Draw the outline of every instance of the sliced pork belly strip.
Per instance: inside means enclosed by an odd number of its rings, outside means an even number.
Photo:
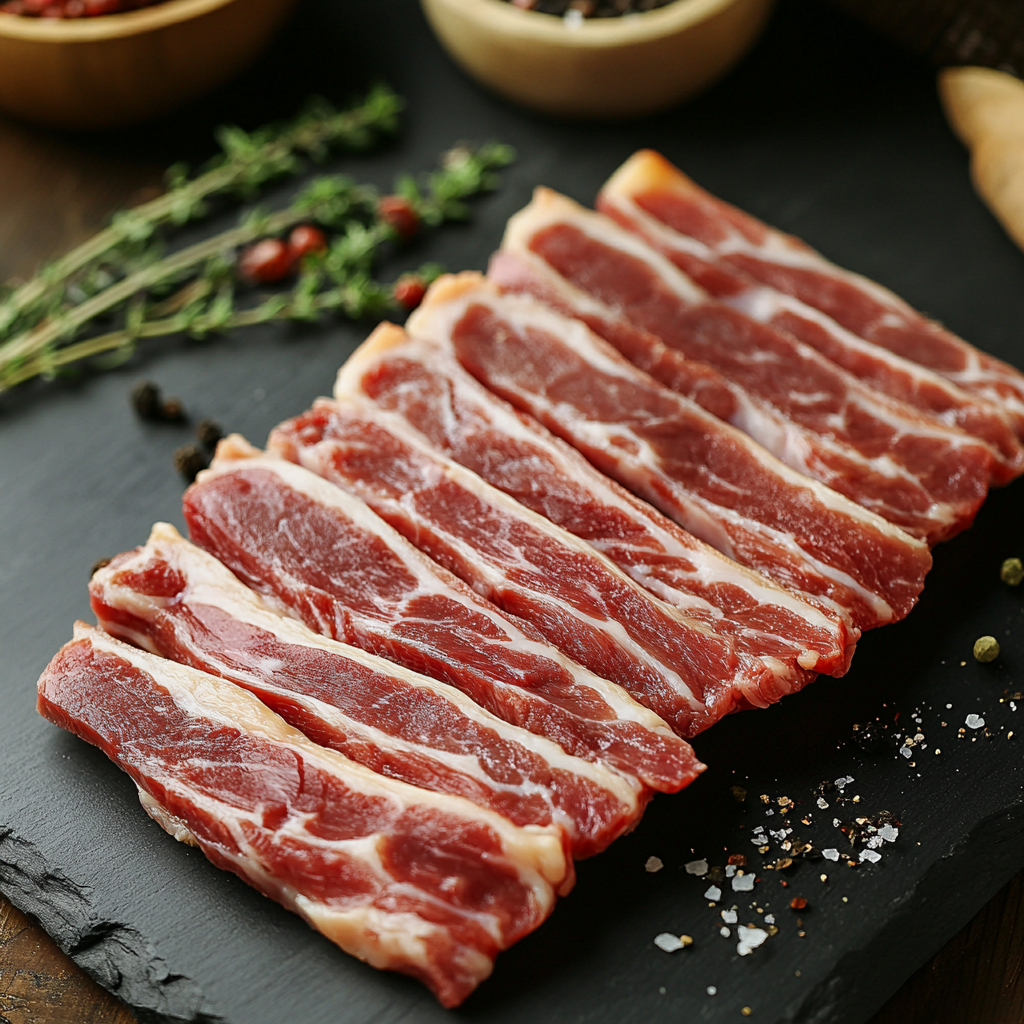
[[[568,318],[527,297],[504,295],[478,275],[465,274],[436,283],[411,326],[420,334],[448,342],[462,365],[488,388],[537,419],[584,454],[598,468],[653,503],[683,527],[736,560],[806,594],[833,599],[851,615],[857,628],[869,628],[903,617],[915,603],[932,560],[926,545],[824,486],[789,469],[745,435],[640,371],[578,320]]]
[[[556,742],[569,753],[631,774],[653,789],[676,792],[703,770],[689,745],[675,737],[660,718],[631,699],[621,688],[573,663],[548,644],[530,624],[505,615],[420,552],[358,500],[300,466],[262,454],[237,437],[220,444],[216,461],[184,495],[184,514],[194,540],[226,565],[237,577],[315,631],[451,684],[497,717]]]
[[[618,225],[549,190],[538,190],[532,203],[510,220],[502,250],[535,267],[539,276],[550,270],[606,309],[602,321],[622,319],[640,331],[620,351],[661,382],[700,402],[707,393],[707,367],[717,372],[733,403],[728,419],[793,468],[823,482],[904,529],[935,544],[970,525],[987,492],[994,455],[989,446],[870,389],[806,345],[721,303],[714,302],[671,262]],[[718,396],[706,406],[720,416]],[[491,275],[502,284],[500,263]],[[621,332],[612,332],[607,339],[617,344]],[[575,304],[585,315],[587,308],[578,296]],[[693,363],[704,364],[696,376]]]
[[[91,604],[104,630],[162,656],[238,683],[315,742],[335,750],[374,771],[428,789],[462,796],[503,815],[516,824],[559,825],[569,834],[575,858],[595,854],[638,822],[648,793],[636,780],[566,754],[558,745],[497,719],[454,688],[409,671],[360,650],[314,634],[295,620],[277,615],[215,559],[186,541],[168,524],[156,524],[145,547],[123,554],[95,574],[90,583]]]
[[[706,192],[666,161],[654,182],[633,196],[637,204],[654,218],[714,249],[727,263],[763,283],[816,308],[859,337],[939,373],[962,388],[1000,405],[1012,415],[1019,436],[1024,436],[1024,373],[981,351],[919,313],[892,292],[862,276],[840,268],[797,239],[776,230]]]
[[[692,736],[736,708],[743,689],[772,685],[771,672],[758,660],[737,653],[733,640],[680,613],[639,586],[592,547],[524,507],[461,466],[439,454],[399,418],[367,402],[338,403],[320,399],[310,412],[278,426],[271,435],[269,449],[301,464],[360,498],[420,549],[508,613],[529,621],[549,642],[582,665],[623,687],[633,698],[659,715],[681,736]]]
[[[309,740],[240,687],[129,646],[79,622],[73,639],[53,659],[38,682],[38,709],[43,716],[98,747],[137,782],[146,809],[169,831],[198,845],[215,865],[231,871],[299,915],[346,951],[376,966],[412,974],[426,983],[445,1006],[456,1006],[491,972],[495,955],[540,925],[553,909],[556,888],[570,884],[573,872],[557,828],[520,827],[459,797],[434,793],[383,777]]]
[[[399,414],[437,448],[526,506],[596,547],[641,585],[693,617],[734,638],[738,650],[762,660],[772,671],[773,688],[744,692],[746,702],[761,706],[805,684],[813,670],[842,674],[849,665],[855,635],[839,616],[829,614],[725,558],[602,474],[577,453],[534,421],[486,390],[458,364],[444,344],[408,336],[394,325],[383,325],[348,359],[339,372],[335,393],[340,400],[356,395]]]
[[[1017,437],[1009,414],[979,395],[969,393],[936,372],[861,338],[820,311],[790,295],[766,286],[722,258],[710,245],[673,229],[642,207],[638,200],[647,193],[663,190],[671,193],[678,180],[686,193],[691,183],[680,172],[656,153],[642,150],[627,161],[604,186],[598,198],[598,208],[664,254],[709,294],[738,308],[752,318],[782,330],[808,344],[872,388],[989,444],[993,454],[993,482],[1004,484],[1024,471],[1024,446]]]

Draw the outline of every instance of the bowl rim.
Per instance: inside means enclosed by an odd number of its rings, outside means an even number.
[[[51,18],[31,17],[0,12],[0,38],[15,39],[36,42],[71,43],[86,42],[134,36],[191,19],[232,4],[236,0],[161,0],[151,6],[129,11],[83,18]]]
[[[576,27],[567,28],[561,17],[519,8],[506,0],[422,0],[424,6],[446,6],[452,13],[461,8],[479,22],[486,22],[492,30],[543,44],[591,49],[635,44],[683,31],[712,17],[743,0],[674,0],[662,7],[648,11],[608,18],[586,19]]]

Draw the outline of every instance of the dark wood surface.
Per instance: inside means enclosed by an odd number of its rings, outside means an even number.
[[[96,147],[90,140],[59,136],[0,120],[0,280],[29,274],[40,262],[85,237],[112,209],[136,201],[159,186],[160,168],[154,161],[121,152],[117,146]],[[1014,1024],[1024,1021],[1024,872],[998,894],[932,961],[911,978],[874,1020],[873,1024]],[[91,1024],[129,1024],[134,1018],[127,1009],[84,974],[38,926],[0,897],[0,1023],[9,1024],[81,1022]]]

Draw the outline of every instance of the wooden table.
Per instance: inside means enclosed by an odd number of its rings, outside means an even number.
[[[31,273],[45,258],[74,244],[99,225],[112,209],[136,201],[159,186],[163,145],[148,146],[145,135],[127,158],[116,140],[93,140],[64,137],[0,120],[0,280]],[[928,964],[912,977],[876,1018],[872,1024],[1020,1024],[1024,1019],[1024,872],[998,894],[983,911]],[[14,1024],[128,1024],[135,1019],[127,1009],[75,966],[37,925],[0,897],[0,1021]],[[196,128],[179,123],[169,126],[167,146],[195,144]]]

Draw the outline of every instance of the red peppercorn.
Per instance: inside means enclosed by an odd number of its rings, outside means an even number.
[[[728,864],[737,866],[738,867],[745,867],[747,862],[746,856],[742,854],[734,854],[729,856],[728,860]]]
[[[242,275],[248,280],[257,284],[275,283],[285,278],[291,271],[293,262],[287,245],[279,239],[267,238],[253,244],[244,249],[239,259],[239,267]]]
[[[394,228],[401,239],[405,240],[410,238],[417,232],[419,225],[419,216],[409,200],[399,195],[389,195],[381,198],[378,203],[378,212],[381,219]]]
[[[808,902],[806,898],[800,897],[795,897],[791,900],[790,905],[791,909],[796,910],[802,910],[806,909]]]
[[[328,245],[326,235],[318,228],[311,225],[300,225],[292,230],[288,240],[288,250],[292,261],[297,262],[308,254],[320,254],[327,251]]]
[[[397,302],[407,309],[413,309],[421,303],[427,290],[427,286],[424,280],[417,274],[410,273],[399,276],[394,288],[394,296]]]

